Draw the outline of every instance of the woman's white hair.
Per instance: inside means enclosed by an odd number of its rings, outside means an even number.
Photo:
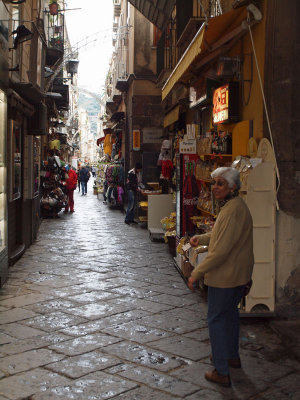
[[[211,178],[221,177],[227,181],[229,186],[229,188],[232,188],[235,184],[236,186],[236,190],[239,190],[241,186],[240,179],[240,174],[237,169],[230,167],[219,167],[211,173]]]

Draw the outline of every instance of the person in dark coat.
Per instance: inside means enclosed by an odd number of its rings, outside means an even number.
[[[137,197],[139,189],[139,185],[141,180],[141,176],[142,166],[141,164],[137,162],[134,168],[129,171],[128,174],[126,182],[126,186],[128,199],[128,203],[127,210],[124,222],[128,225],[132,223],[137,223],[134,219],[136,205],[137,201]]]
[[[86,195],[87,193],[87,183],[90,177],[90,173],[88,169],[84,166],[86,165],[82,165],[82,166],[79,173],[80,182],[81,182],[82,195]]]

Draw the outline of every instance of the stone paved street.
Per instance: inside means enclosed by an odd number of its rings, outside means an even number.
[[[206,318],[206,301],[197,293],[191,293],[175,268],[166,244],[150,241],[147,230],[138,225],[124,225],[124,214],[119,210],[111,210],[93,195],[91,180],[87,196],[75,195],[75,214],[60,214],[61,218],[43,220],[38,239],[18,262],[10,268],[9,279],[0,292],[0,400],[54,400],[58,399],[93,400],[103,399],[134,400],[262,399],[269,400],[300,399],[300,365],[270,328],[267,319],[242,319],[241,356],[243,366],[242,370],[231,370],[232,388],[222,388],[206,381],[202,374],[212,368],[209,358],[210,351]]]

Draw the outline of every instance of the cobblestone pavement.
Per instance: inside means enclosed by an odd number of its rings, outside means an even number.
[[[300,399],[300,366],[263,319],[242,319],[241,356],[243,369],[231,371],[232,388],[222,388],[206,381],[202,374],[212,368],[209,358],[210,352],[206,319],[206,301],[197,293],[191,293],[175,268],[166,244],[150,242],[147,230],[137,225],[124,225],[124,214],[119,210],[111,210],[92,194],[92,182],[89,182],[88,196],[75,195],[75,213],[43,221],[38,239],[10,270],[8,283],[0,290],[0,400],[42,400],[55,399],[96,400],[100,399],[143,400],[254,399],[275,400]]]

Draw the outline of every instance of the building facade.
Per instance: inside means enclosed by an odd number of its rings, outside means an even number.
[[[42,172],[45,168],[51,143],[54,144],[68,162],[73,152],[70,132],[73,130],[68,127],[69,103],[69,85],[76,73],[67,63],[76,57],[69,43],[64,15],[65,1],[31,0],[18,1],[0,0],[0,102],[1,122],[0,171],[0,267],[1,285],[5,282],[9,265],[13,264],[24,252],[36,238],[41,221],[40,201],[43,190]]]

